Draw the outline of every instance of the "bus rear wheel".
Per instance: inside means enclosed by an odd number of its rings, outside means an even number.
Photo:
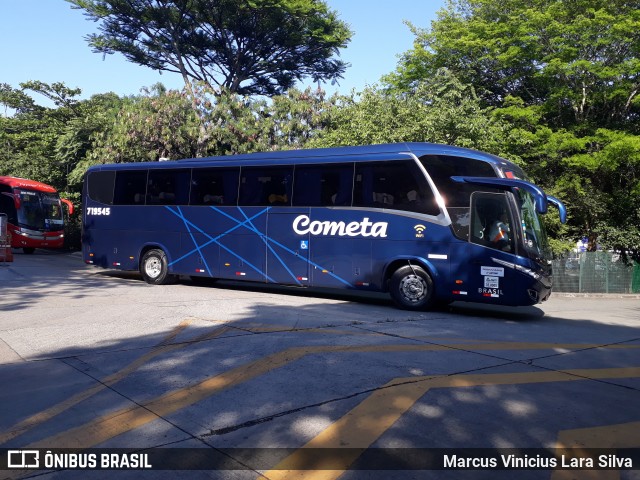
[[[433,302],[433,282],[430,276],[422,267],[408,265],[401,267],[395,271],[390,280],[389,286],[391,296],[397,306],[404,309],[411,310],[424,310],[430,307]]]
[[[149,284],[160,285],[170,283],[173,279],[173,275],[169,274],[167,258],[165,252],[159,249],[153,249],[146,252],[143,256],[140,265],[140,271],[144,280]]]
[[[26,254],[33,254],[35,252],[35,248],[33,247],[23,247],[23,253]]]

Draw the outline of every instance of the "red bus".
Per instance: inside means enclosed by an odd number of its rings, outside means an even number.
[[[70,201],[60,198],[55,188],[49,185],[36,181],[14,177],[0,176],[0,213],[7,214],[8,230],[12,239],[11,244],[12,248],[22,248],[25,253],[33,253],[36,248],[62,248],[64,241],[64,217],[62,204],[64,203],[68,206],[69,214],[73,214],[73,206]]]

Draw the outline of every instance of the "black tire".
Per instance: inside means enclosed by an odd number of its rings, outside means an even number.
[[[146,252],[143,256],[140,263],[140,272],[145,282],[155,285],[160,285],[170,283],[174,280],[174,276],[169,274],[167,258],[165,252],[159,249],[153,249]]]
[[[23,253],[26,254],[33,254],[35,252],[35,248],[33,247],[23,247]]]
[[[433,282],[429,274],[422,267],[406,265],[395,271],[390,280],[389,285],[390,295],[398,307],[409,310],[425,310],[432,306],[433,302]]]

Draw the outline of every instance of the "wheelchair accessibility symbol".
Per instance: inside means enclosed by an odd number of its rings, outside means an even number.
[[[303,250],[307,250],[309,247],[309,241],[307,240],[301,240],[300,243],[300,249]]]

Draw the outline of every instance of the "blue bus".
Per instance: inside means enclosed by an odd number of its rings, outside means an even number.
[[[463,148],[425,143],[394,144],[275,152],[158,162],[98,165],[87,170],[83,191],[83,258],[86,263],[110,269],[139,270],[146,283],[165,284],[180,275],[291,285],[388,292],[398,307],[416,310],[457,300],[521,306],[544,302],[552,292],[551,255],[541,216],[550,203],[558,208],[563,223],[567,213],[563,204],[527,180],[523,171],[511,162],[489,154]]]

